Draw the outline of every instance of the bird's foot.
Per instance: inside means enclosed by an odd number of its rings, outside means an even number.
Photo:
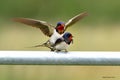
[[[67,53],[69,51],[65,50],[55,50],[56,53]]]

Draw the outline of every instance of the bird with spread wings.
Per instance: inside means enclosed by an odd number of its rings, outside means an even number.
[[[58,22],[56,27],[51,24],[50,24],[45,21],[38,20],[27,18],[13,18],[14,21],[22,23],[33,27],[39,28],[43,33],[45,35],[49,37],[51,38],[48,40],[48,41],[41,45],[33,46],[35,47],[44,46],[50,48],[52,51],[52,45],[54,45],[57,39],[63,36],[63,35],[67,29],[67,28],[71,26],[77,22],[82,19],[89,14],[87,12],[83,12],[79,14],[68,20],[69,21],[65,23],[61,22]]]

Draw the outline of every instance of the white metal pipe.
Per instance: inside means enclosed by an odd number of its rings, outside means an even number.
[[[43,51],[0,51],[0,65],[92,65],[93,67],[93,65],[97,66],[95,65],[104,66],[119,66],[120,64],[120,52],[84,52],[74,51],[70,52],[72,51],[66,53],[62,52],[56,53],[57,52]]]

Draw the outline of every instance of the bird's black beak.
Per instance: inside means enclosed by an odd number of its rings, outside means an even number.
[[[73,45],[73,36],[70,37],[72,38],[70,38]]]
[[[73,45],[73,38],[71,41]]]

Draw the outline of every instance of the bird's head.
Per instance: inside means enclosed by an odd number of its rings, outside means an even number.
[[[56,28],[55,27],[56,31],[60,34],[63,34],[64,32],[65,23],[61,22],[58,22]]]
[[[67,44],[70,44],[72,42],[73,44],[73,37],[71,33],[67,32],[63,35],[63,37],[64,39]]]

